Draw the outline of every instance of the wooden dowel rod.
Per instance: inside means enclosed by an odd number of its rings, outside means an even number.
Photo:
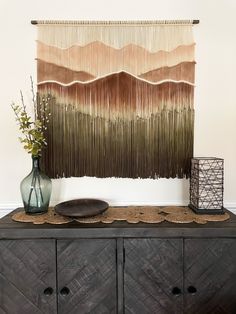
[[[94,24],[101,25],[107,25],[111,24],[112,25],[116,24],[120,25],[125,24],[135,24],[139,25],[146,24],[161,24],[159,25],[167,24],[165,25],[171,24],[175,25],[182,24],[199,24],[201,20],[169,20],[145,21],[95,21],[72,21],[66,20],[68,21],[62,20],[31,20],[31,24],[33,25],[46,24],[68,24],[77,25],[75,24],[82,25],[90,25]]]

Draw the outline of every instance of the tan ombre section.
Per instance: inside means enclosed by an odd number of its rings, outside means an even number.
[[[195,81],[195,62],[184,62],[172,67],[164,67],[154,70],[150,71],[139,76],[139,77],[151,82],[157,82],[168,79],[171,80],[179,81],[183,80],[192,83],[196,82]]]
[[[176,25],[152,24],[145,25],[145,23],[138,25],[126,22],[118,25],[109,25],[111,24],[103,25],[96,24],[72,25],[68,24],[56,25],[55,24],[47,25],[43,24],[37,25],[38,33],[38,40],[47,45],[54,46],[63,49],[69,48],[75,45],[83,46],[96,41],[102,42],[106,45],[119,49],[131,44],[132,44],[142,47],[150,52],[156,52],[161,50],[170,51],[181,45],[190,45],[194,43],[192,31],[193,25],[188,24],[182,25],[174,24]]]
[[[89,81],[95,78],[95,77],[88,73],[81,71],[74,71],[69,69],[62,66],[59,66],[52,63],[49,63],[39,60],[37,62],[37,72],[38,82],[50,80],[54,80],[63,83],[69,83],[73,81],[79,81],[84,82]]]
[[[125,71],[134,75],[138,76],[142,74],[161,67],[169,67],[174,66],[182,62],[194,62],[194,51],[195,45],[185,46],[179,46],[175,49],[169,52],[165,51],[159,51],[155,53],[150,53],[144,48],[133,45],[129,45],[121,49],[115,49],[107,46],[100,42],[94,42],[84,47],[74,46],[65,50],[50,46],[45,45],[38,41],[37,52],[37,57],[42,61],[64,67],[71,70],[85,72],[95,77],[105,76],[106,75],[115,72]]]
[[[64,67],[38,60],[37,64],[38,66],[38,81],[39,83],[47,81],[56,81],[64,84],[68,84],[74,81],[89,82],[96,79],[95,77],[86,72],[78,71],[73,71]],[[165,67],[150,71],[146,73],[140,75],[139,77],[153,83],[165,80],[185,81],[190,83],[194,83],[195,62],[184,62],[172,67]]]

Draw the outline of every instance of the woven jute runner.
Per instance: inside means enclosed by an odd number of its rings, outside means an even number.
[[[126,221],[129,223],[137,223],[141,222],[146,223],[159,223],[166,221],[176,223],[189,223],[194,222],[200,224],[205,224],[209,221],[224,221],[230,218],[230,214],[226,213],[222,215],[199,215],[195,214],[192,210],[187,207],[182,207],[170,206],[166,207],[144,206],[131,206],[127,207],[110,207],[103,213],[92,217],[86,218],[74,218],[62,216],[56,213],[53,208],[50,208],[48,212],[44,214],[40,215],[27,215],[23,209],[12,216],[12,220],[19,222],[29,222],[35,224],[42,224],[46,223],[51,224],[65,224],[74,221],[81,223],[102,223],[106,224],[115,222],[116,221]]]

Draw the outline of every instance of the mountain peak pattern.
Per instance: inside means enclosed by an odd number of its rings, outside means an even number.
[[[76,25],[70,26],[38,25],[37,62],[38,92],[42,95],[51,94],[54,100],[50,107],[52,113],[47,134],[48,146],[42,157],[44,170],[53,178],[80,176],[143,178],[181,178],[188,177],[190,173],[190,159],[193,154],[194,93],[195,75],[195,60],[194,56],[195,44],[193,40],[192,26],[186,25],[135,25],[123,24],[119,26],[109,25],[86,26]]]

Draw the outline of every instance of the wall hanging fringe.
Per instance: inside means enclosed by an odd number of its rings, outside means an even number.
[[[53,96],[54,101],[50,108],[52,115],[47,134],[48,147],[44,153],[43,160],[44,168],[51,177],[89,176],[104,177],[156,178],[163,177],[188,177],[190,172],[190,159],[193,155],[194,85],[195,60],[194,55],[195,45],[192,30],[193,21],[180,21],[38,21],[37,61],[38,71],[38,92],[43,95],[49,93]]]

